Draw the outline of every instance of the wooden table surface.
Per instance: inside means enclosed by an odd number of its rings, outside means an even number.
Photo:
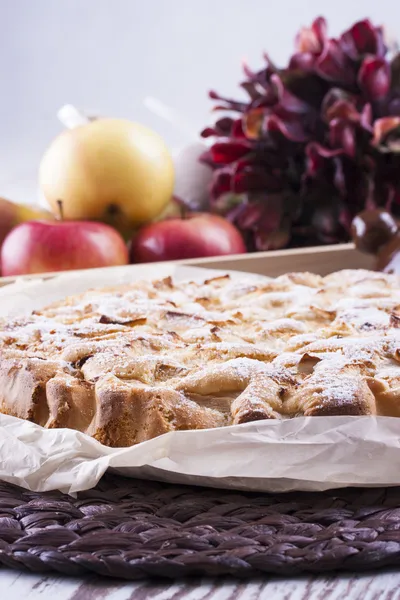
[[[141,582],[133,583],[110,580],[94,576],[83,579],[29,575],[6,570],[0,570],[0,600],[165,600],[346,600],[400,600],[400,572],[390,571],[355,575],[309,576],[290,579],[266,578],[252,582],[240,582],[229,579],[212,579],[171,583],[165,582]]]

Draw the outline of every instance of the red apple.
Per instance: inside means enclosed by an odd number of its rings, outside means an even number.
[[[242,236],[232,224],[222,217],[204,213],[193,213],[184,218],[174,218],[148,225],[141,229],[137,235],[132,241],[130,253],[131,262],[151,262],[169,260],[189,259],[199,257],[235,254],[247,252]]]
[[[29,221],[19,225],[12,230],[4,240],[1,250],[1,267],[3,276],[13,276],[27,274],[121,265],[128,264],[128,251],[123,239],[119,233],[111,227],[102,223],[79,221],[55,221],[51,222],[39,221]]]

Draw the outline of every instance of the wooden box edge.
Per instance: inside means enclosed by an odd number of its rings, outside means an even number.
[[[343,269],[373,269],[374,260],[371,256],[363,254],[356,250],[353,244],[335,244],[337,245],[322,246],[262,252],[236,255],[220,256],[176,261],[172,264],[227,270],[233,270],[259,274],[275,277],[288,272],[301,271],[308,271],[323,275]],[[6,277],[0,278],[0,287],[13,283],[19,280],[27,281],[37,279],[49,279],[66,272],[65,271],[46,273],[16,277]],[[145,269],[145,264],[129,266],[135,271]],[[68,271],[74,273],[81,272],[83,277],[86,270]],[[112,269],[115,267],[108,267],[102,270]],[[151,265],[156,266],[157,262]]]

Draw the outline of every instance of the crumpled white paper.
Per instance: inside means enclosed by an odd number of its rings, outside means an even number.
[[[93,487],[109,467],[125,475],[166,481],[228,488],[275,492],[294,490],[322,490],[346,486],[387,486],[400,484],[400,419],[388,417],[301,417],[280,421],[259,421],[238,426],[207,430],[172,432],[130,448],[116,449],[108,448],[82,433],[66,429],[47,430],[29,422],[0,414],[0,479],[37,491],[56,489],[72,493]],[[68,294],[78,293],[92,287],[117,284],[139,279],[172,276],[176,279],[206,278],[221,271],[167,265],[123,267],[66,274],[48,281],[19,282],[0,289],[0,316],[21,314],[39,308]],[[258,277],[237,272],[234,277]]]

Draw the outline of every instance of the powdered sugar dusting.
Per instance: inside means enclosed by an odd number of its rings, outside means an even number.
[[[323,402],[339,413],[354,400],[362,411],[373,411],[368,386],[372,380],[384,380],[387,387],[400,379],[400,331],[391,315],[400,305],[400,290],[397,278],[365,271],[345,271],[323,278],[305,273],[291,274],[275,279],[244,279],[216,278],[206,282],[174,283],[170,280],[137,283],[113,289],[93,290],[50,307],[23,319],[4,324],[0,337],[0,352],[3,357],[58,361],[62,372],[68,364],[72,378],[75,370],[89,384],[117,386],[123,382],[124,390],[135,385],[157,389],[160,395],[166,390],[179,390],[179,398],[200,396],[218,410],[218,398],[238,399],[247,387],[268,386],[268,378],[277,383],[286,407],[296,398],[292,414],[282,407],[282,417],[297,414],[318,414]],[[259,412],[279,414],[279,404],[272,406],[263,405],[262,394],[254,398]],[[377,384],[374,392],[378,413],[380,403]],[[251,397],[245,393],[243,397],[251,404]],[[365,396],[364,405],[359,398],[360,394]]]

